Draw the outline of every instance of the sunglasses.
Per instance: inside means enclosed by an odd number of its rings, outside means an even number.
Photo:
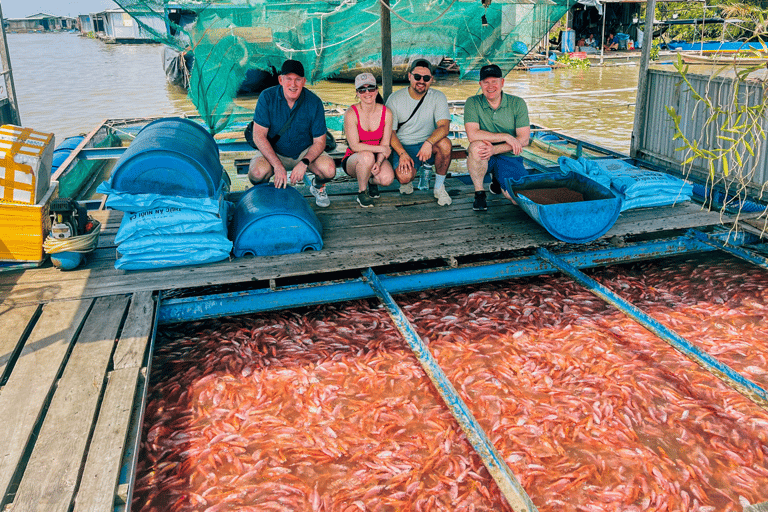
[[[356,89],[358,93],[371,92],[373,92],[377,90],[377,86],[373,85],[371,85],[362,87]]]
[[[422,81],[422,80],[426,83],[427,83],[432,79],[432,75],[422,75],[414,73],[411,75],[414,77],[415,81]]]

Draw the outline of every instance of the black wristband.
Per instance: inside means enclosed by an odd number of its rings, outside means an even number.
[[[310,161],[309,159],[305,157],[306,158],[302,158],[301,161],[303,163],[307,166],[309,166],[311,162]]]

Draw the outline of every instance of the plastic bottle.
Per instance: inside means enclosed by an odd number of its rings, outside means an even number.
[[[418,184],[417,188],[420,190],[429,190],[430,186],[430,181],[433,168],[432,165],[424,163],[421,167],[421,175]]]

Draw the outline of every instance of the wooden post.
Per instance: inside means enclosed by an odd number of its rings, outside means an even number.
[[[636,100],[634,123],[630,143],[630,156],[634,158],[638,156],[640,141],[644,139],[645,133],[645,127],[646,113],[648,101],[648,70],[649,66],[651,49],[653,44],[653,29],[656,0],[648,0],[646,4],[646,16],[644,33],[639,72],[638,89]]]
[[[2,8],[0,4],[0,31],[2,31],[2,40],[0,43],[0,61],[2,65],[1,71],[4,79],[5,90],[10,108],[10,119],[1,121],[21,126],[21,120],[18,108],[15,89],[5,31],[2,13]]]
[[[392,91],[392,55],[391,32],[391,26],[389,6],[389,0],[380,0],[381,20],[381,56],[382,78],[382,89],[384,101],[386,101]]]

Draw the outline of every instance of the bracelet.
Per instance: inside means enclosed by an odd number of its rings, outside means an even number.
[[[428,139],[424,141],[430,143],[431,146],[435,146],[434,145],[429,139]]]
[[[306,158],[302,158],[301,161],[303,163],[307,166],[309,166],[311,162],[310,161],[309,159],[305,157]]]

